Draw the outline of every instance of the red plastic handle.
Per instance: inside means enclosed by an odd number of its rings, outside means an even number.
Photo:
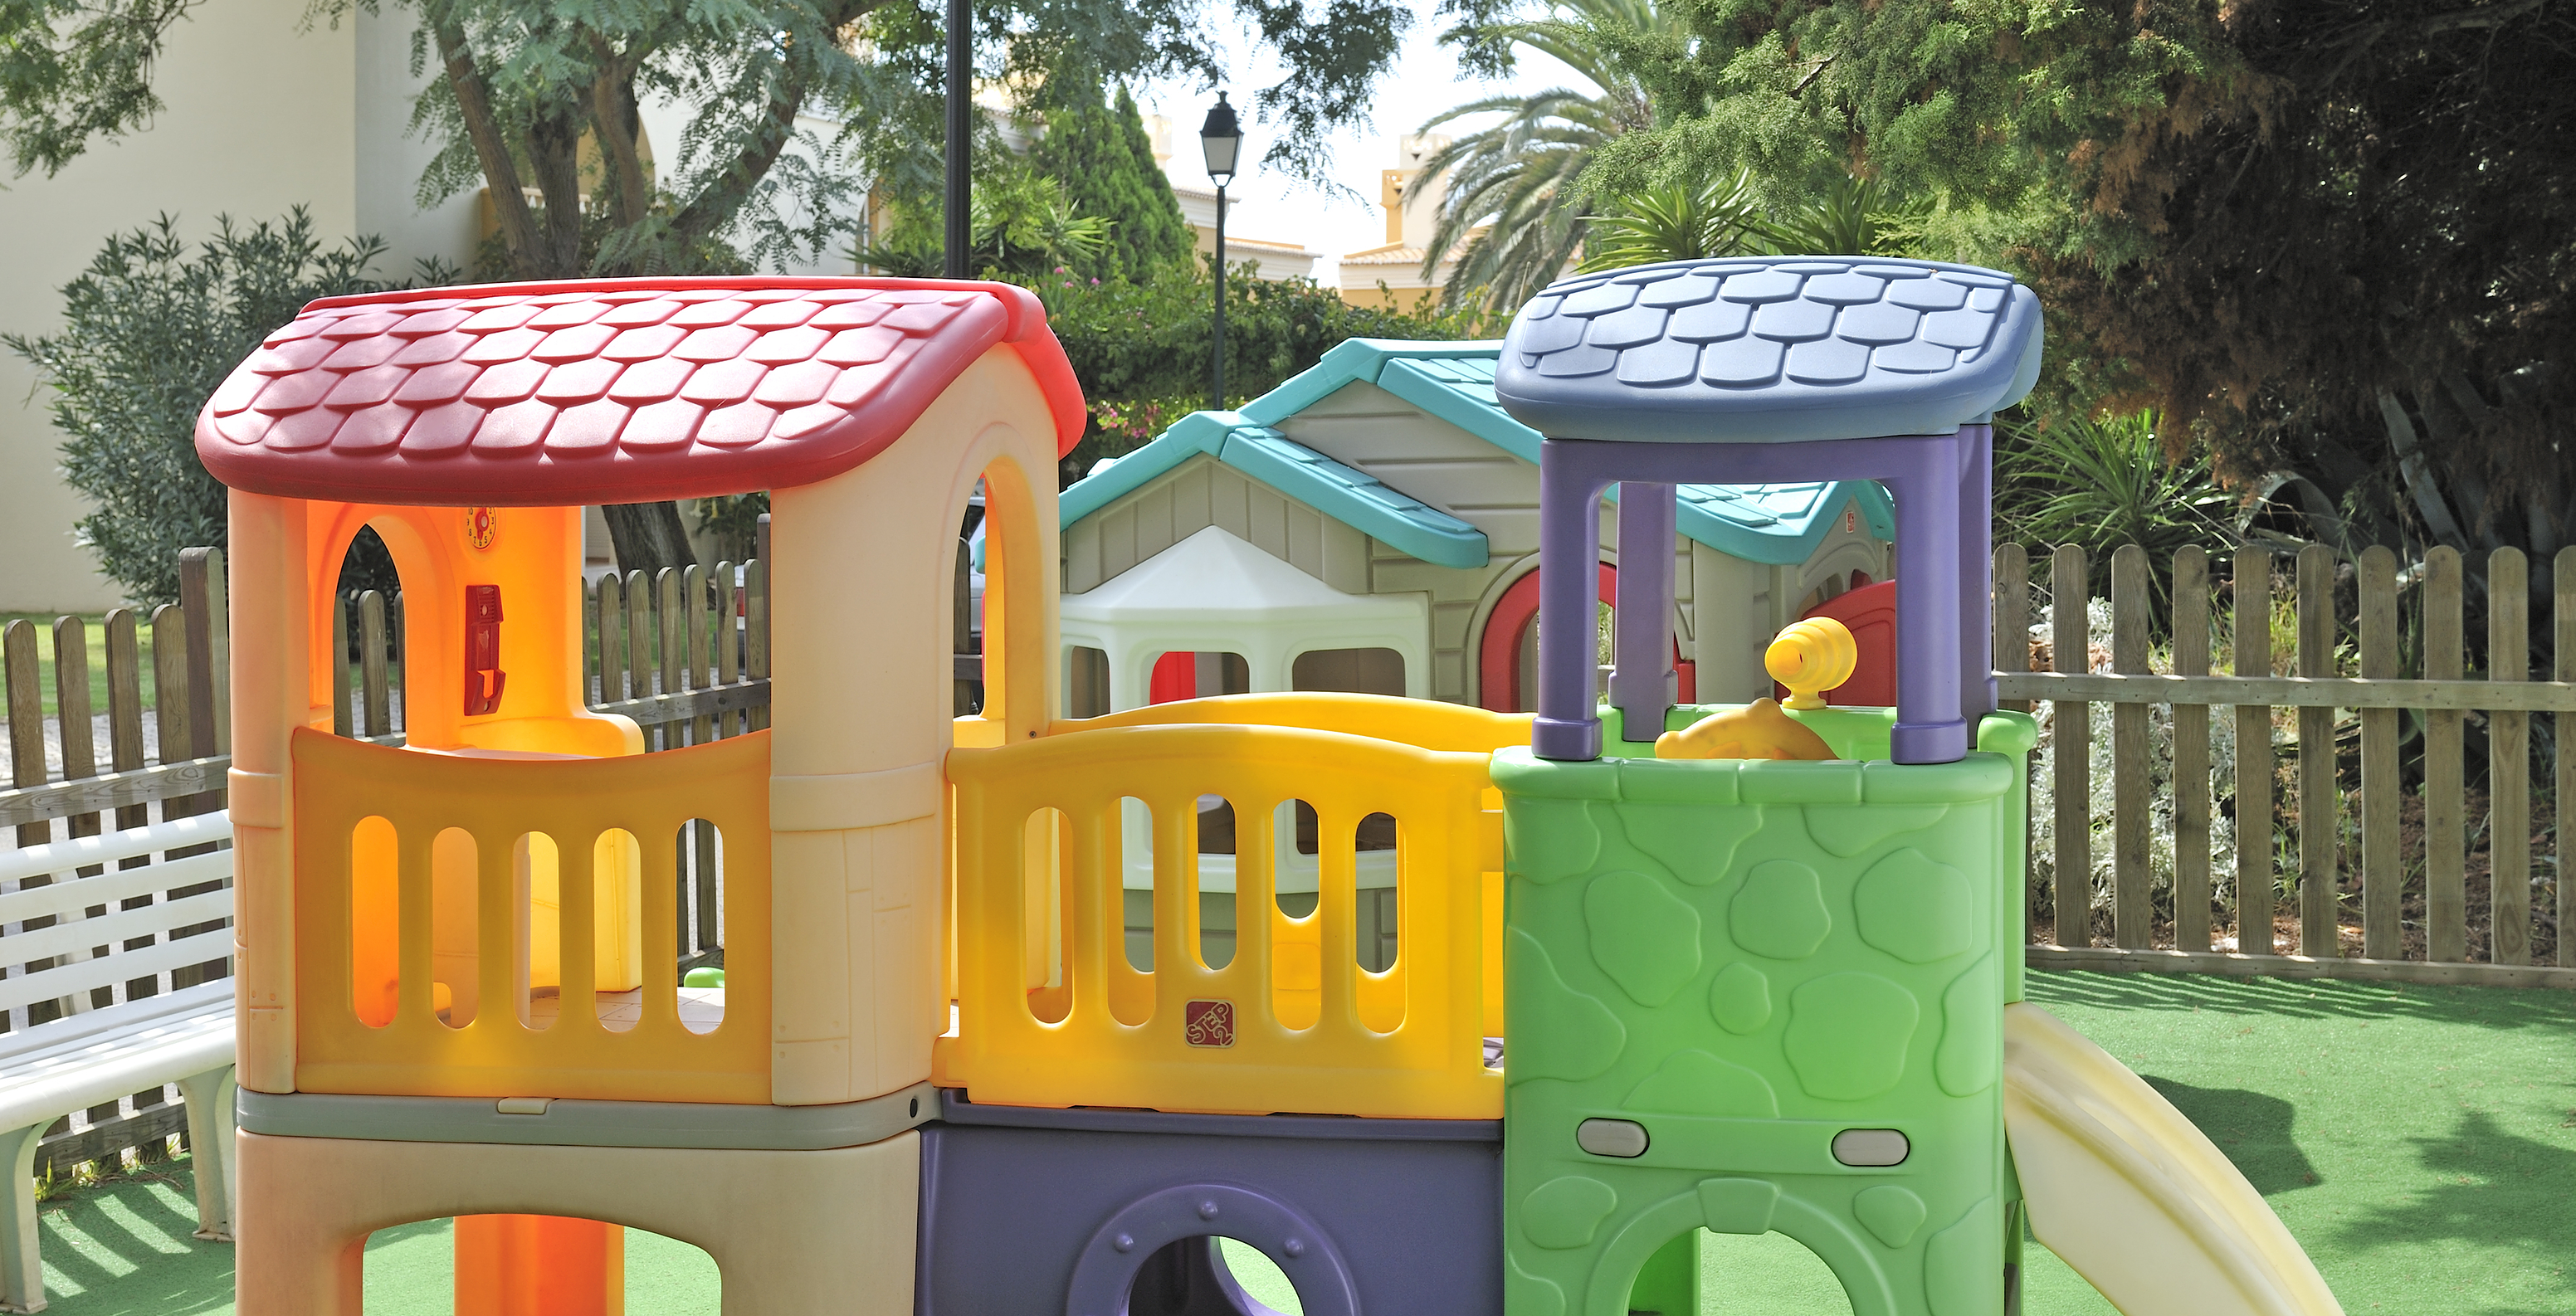
[[[486,715],[497,711],[506,682],[506,673],[499,668],[500,624],[504,616],[499,585],[470,585],[466,587],[464,643],[465,716]]]

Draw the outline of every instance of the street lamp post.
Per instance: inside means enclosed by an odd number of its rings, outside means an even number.
[[[1209,409],[1222,411],[1225,406],[1224,376],[1225,235],[1226,189],[1236,172],[1242,134],[1233,108],[1221,89],[1218,102],[1209,112],[1200,132],[1207,171],[1216,188],[1215,249],[1215,287],[1212,379]]]
[[[970,0],[948,0],[945,25],[945,160],[943,232],[943,271],[950,280],[970,277],[971,225],[971,138],[972,116],[971,87]]]

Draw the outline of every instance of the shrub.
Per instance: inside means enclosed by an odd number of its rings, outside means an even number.
[[[1203,265],[1193,273],[1168,272],[1148,283],[1083,279],[1061,271],[1048,277],[1016,280],[1038,292],[1091,407],[1092,423],[1065,465],[1065,479],[1079,478],[1100,457],[1120,455],[1152,439],[1173,421],[1206,404],[1212,359],[1213,273]],[[1474,311],[1414,311],[1353,306],[1310,279],[1262,281],[1253,262],[1229,269],[1226,310],[1226,405],[1236,407],[1317,363],[1326,350],[1350,338],[1463,339],[1479,336],[1487,325]]]
[[[212,391],[261,340],[314,298],[404,286],[368,277],[386,245],[375,237],[352,238],[324,251],[303,206],[281,219],[241,228],[219,216],[216,234],[192,251],[169,214],[131,232],[112,235],[84,272],[63,288],[63,330],[44,337],[0,336],[0,340],[34,364],[54,392],[51,417],[62,433],[63,477],[95,505],[73,523],[80,543],[97,551],[104,571],[144,604],[176,600],[180,548],[225,544],[226,492],[198,462],[193,448],[194,421]],[[453,271],[424,261],[417,282],[452,282]]]

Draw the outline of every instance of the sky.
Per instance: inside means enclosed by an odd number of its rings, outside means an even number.
[[[1294,241],[1326,254],[1314,274],[1327,287],[1336,285],[1338,254],[1384,245],[1385,220],[1377,201],[1381,170],[1397,167],[1395,139],[1456,104],[1502,93],[1523,94],[1555,86],[1583,86],[1580,77],[1554,59],[1524,51],[1518,68],[1501,80],[1479,80],[1462,73],[1450,51],[1439,44],[1433,3],[1416,3],[1416,21],[1405,40],[1390,77],[1382,82],[1372,123],[1346,129],[1332,138],[1334,177],[1366,201],[1330,196],[1276,174],[1250,169],[1230,186],[1229,232],[1267,240]],[[1172,118],[1179,156],[1171,170],[1177,179],[1205,182],[1196,160],[1196,132],[1215,98],[1212,90],[1194,83],[1168,82],[1138,88],[1140,110]],[[1275,62],[1254,62],[1239,48],[1233,59],[1232,101],[1246,107],[1258,87],[1276,81]],[[1256,162],[1267,147],[1268,128],[1246,117],[1243,159]]]

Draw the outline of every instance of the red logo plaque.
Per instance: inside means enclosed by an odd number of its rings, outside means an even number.
[[[1231,1047],[1235,1039],[1233,1004],[1228,1000],[1192,1000],[1185,1003],[1184,1016],[1185,1041],[1194,1047]]]

